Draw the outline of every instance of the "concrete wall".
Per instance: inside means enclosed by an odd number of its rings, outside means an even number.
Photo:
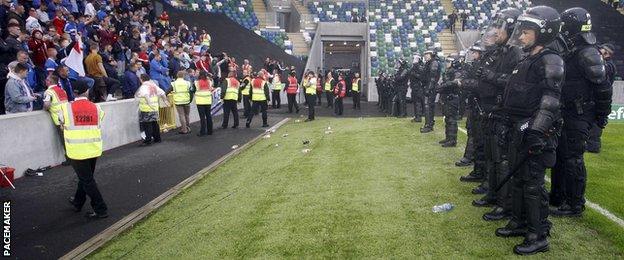
[[[64,152],[55,128],[51,120],[48,112],[42,111],[5,115],[0,115],[0,163],[16,169],[15,178],[22,177],[27,168],[36,169],[41,167],[60,164],[64,159]],[[104,150],[109,150],[141,139],[139,130],[138,115],[138,103],[134,100],[120,100],[122,101],[99,103],[106,116],[102,123],[102,134]],[[199,118],[196,106],[192,103],[190,118],[191,122],[197,122]],[[213,115],[222,114],[222,109],[214,109]],[[215,107],[220,108],[220,104]],[[220,124],[216,121],[215,125]]]

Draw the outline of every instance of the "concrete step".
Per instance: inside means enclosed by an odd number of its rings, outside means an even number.
[[[258,27],[260,28],[264,28],[268,25],[267,22],[267,10],[263,0],[252,0],[252,5],[258,19]]]
[[[288,37],[293,44],[293,54],[296,55],[308,55],[310,50],[310,48],[307,43],[306,43],[302,33],[298,32],[299,33],[287,33]]]

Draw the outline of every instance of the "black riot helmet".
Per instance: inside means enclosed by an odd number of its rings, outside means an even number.
[[[518,18],[522,13],[519,9],[513,8],[507,8],[499,12],[493,17],[492,22],[487,28],[482,36],[481,41],[484,45],[484,47],[489,48],[506,44],[510,38],[513,32],[516,23]]]
[[[524,14],[518,17],[517,23],[513,33],[508,42],[508,45],[517,46],[528,52],[534,49],[535,46],[548,46],[558,35],[561,29],[561,19],[559,13],[551,7],[545,6],[537,6],[527,10]]]
[[[566,10],[561,13],[562,25],[561,34],[568,45],[574,46],[577,40],[585,41],[589,44],[595,44],[596,40],[595,36],[591,33],[592,25],[591,16],[588,11],[582,8],[578,7],[574,7]]]

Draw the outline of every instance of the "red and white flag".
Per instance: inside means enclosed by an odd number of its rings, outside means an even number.
[[[84,51],[81,46],[82,44],[81,40],[78,36],[75,44],[71,50],[69,55],[61,61],[63,62],[70,68],[79,74],[79,76],[84,77],[85,75],[85,71],[83,62],[84,56]]]

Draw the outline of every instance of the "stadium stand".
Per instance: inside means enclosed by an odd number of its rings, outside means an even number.
[[[371,77],[377,77],[380,71],[393,72],[394,66],[399,59],[404,59],[411,62],[415,54],[424,52],[429,46],[442,47],[437,36],[446,26],[446,13],[439,0],[421,0],[418,4],[410,2],[394,0],[369,0],[369,6],[368,19],[370,27],[371,69]]]
[[[355,15],[362,16],[366,11],[366,4],[363,2],[344,2],[328,1],[322,2],[317,1],[313,2],[308,2],[308,8],[309,12],[315,16],[315,22],[351,22]]]
[[[530,0],[509,1],[507,0],[452,0],[453,5],[456,10],[469,14],[469,17],[466,25],[467,29],[477,30],[482,26],[487,25],[487,22],[499,11],[508,8],[517,8],[521,10],[526,10],[531,4]]]

